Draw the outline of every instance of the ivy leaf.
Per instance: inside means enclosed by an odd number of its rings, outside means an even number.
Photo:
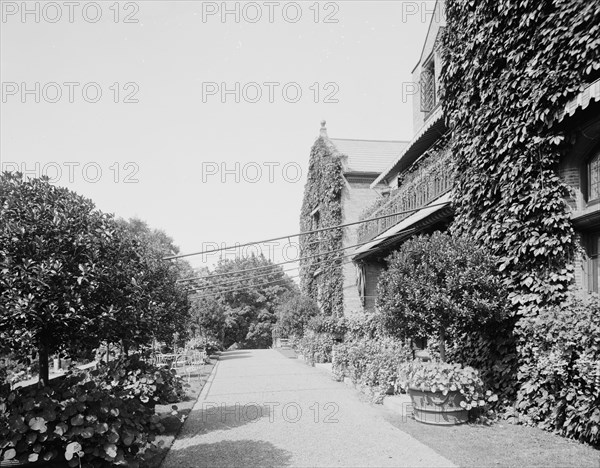
[[[77,442],[72,442],[67,445],[65,453],[65,458],[68,462],[69,461],[73,458],[75,454],[77,454],[82,451],[82,446]]]
[[[15,449],[13,448],[9,448],[11,449],[6,450],[3,455],[3,459],[7,461],[15,458],[17,453]]]
[[[84,416],[80,414],[76,414],[78,415],[73,416],[70,421],[72,426],[79,426],[83,425],[84,421]]]
[[[36,418],[32,418],[29,422],[29,426],[32,430],[37,431],[41,433],[43,433],[47,431],[46,421],[44,418],[40,417],[34,417]]]

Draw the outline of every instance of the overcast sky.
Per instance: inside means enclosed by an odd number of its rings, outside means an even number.
[[[330,137],[401,140],[412,136],[411,103],[403,91],[421,51],[434,2],[370,1],[312,2],[226,2],[231,13],[223,16],[222,2],[179,1],[97,2],[27,2],[28,12],[23,16],[22,2],[2,2],[1,63],[0,159],[3,170],[26,169],[32,175],[48,174],[54,181],[92,199],[101,210],[126,218],[136,216],[167,232],[186,254],[215,244],[248,242],[297,232],[310,148],[319,133],[320,120],[326,119]],[[295,250],[282,244],[264,249],[276,261],[294,256]],[[217,255],[189,258],[194,266],[213,263]]]

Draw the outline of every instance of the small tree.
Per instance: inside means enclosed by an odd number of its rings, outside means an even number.
[[[103,264],[103,253],[113,240],[113,226],[110,217],[96,210],[92,202],[66,189],[53,186],[43,179],[22,180],[21,174],[4,173],[0,178],[0,341],[23,358],[36,349],[38,353],[40,384],[48,384],[48,354],[63,351],[76,352],[96,346],[99,336],[87,333],[90,329],[99,327],[107,315],[100,310],[99,286],[106,268]]]
[[[500,278],[496,273],[494,259],[483,249],[467,239],[437,232],[430,236],[420,236],[410,239],[388,258],[388,269],[382,273],[379,281],[377,304],[383,319],[384,326],[393,334],[400,337],[410,336],[424,338],[437,335],[439,342],[440,359],[445,360],[445,342],[460,331],[472,331],[493,318],[498,318],[505,313],[506,295]]]

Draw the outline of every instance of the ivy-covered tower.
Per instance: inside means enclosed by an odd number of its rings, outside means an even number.
[[[301,232],[318,231],[300,237],[301,254],[300,271],[302,292],[316,300],[323,314],[339,316],[363,312],[363,299],[359,296],[357,285],[357,270],[350,257],[357,247],[357,225],[334,229],[320,230],[358,221],[361,212],[373,203],[379,194],[370,186],[388,164],[401,152],[407,142],[346,139],[330,139],[323,120],[318,138],[312,146],[300,220]]]

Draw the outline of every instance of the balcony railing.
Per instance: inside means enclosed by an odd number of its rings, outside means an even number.
[[[421,208],[450,191],[453,184],[453,178],[451,166],[451,156],[448,149],[444,149],[439,152],[430,156],[420,167],[405,177],[398,189],[392,191],[384,203],[374,206],[372,212],[367,212],[362,218],[372,218],[398,212],[404,212]],[[409,212],[361,224],[358,230],[358,237],[359,243],[367,242],[403,220],[413,213]]]

